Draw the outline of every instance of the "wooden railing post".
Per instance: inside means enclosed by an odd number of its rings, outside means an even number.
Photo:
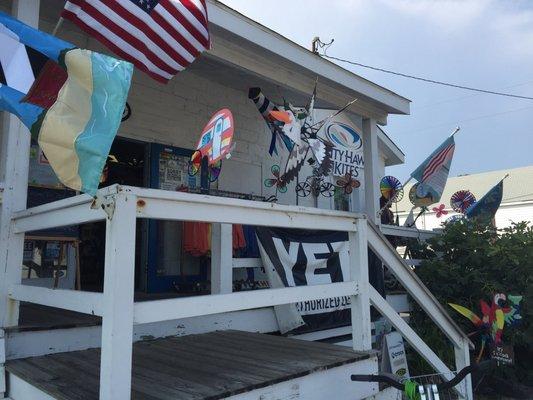
[[[351,311],[353,348],[357,351],[371,350],[371,326],[370,311],[369,288],[368,263],[367,221],[365,217],[356,219],[356,232],[349,232],[350,252],[351,280],[358,284],[359,291],[358,295],[351,296]]]
[[[211,258],[211,294],[227,294],[232,292],[233,275],[232,240],[232,224],[226,224],[212,223]]]
[[[130,399],[131,393],[132,350],[133,334],[134,294],[135,252],[136,214],[136,196],[120,193],[115,196],[115,209],[112,217],[107,219],[106,224],[105,268],[104,277],[101,362],[100,375],[100,400],[115,400]]]
[[[462,346],[454,346],[456,369],[458,371],[470,365],[470,351],[469,344],[464,338]],[[469,373],[464,380],[457,388],[465,400],[473,400],[473,389],[471,376]]]

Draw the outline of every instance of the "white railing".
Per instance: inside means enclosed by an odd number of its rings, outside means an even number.
[[[102,335],[100,399],[129,399],[131,387],[131,358],[134,324],[142,324],[264,307],[339,296],[351,296],[353,349],[363,351],[371,349],[370,303],[375,306],[437,371],[451,377],[451,371],[368,283],[368,245],[378,255],[439,327],[447,334],[455,348],[458,367],[468,362],[468,342],[460,331],[439,307],[438,303],[405,264],[386,240],[364,216],[358,214],[198,195],[130,187],[113,186],[100,191],[101,208],[91,208],[92,198],[84,195],[44,205],[16,213],[13,218],[12,229],[15,234],[56,227],[106,220],[104,289],[103,293],[92,293],[31,287],[13,281],[8,292],[10,302],[25,301],[102,316]],[[349,232],[350,281],[323,285],[231,293],[231,270],[239,264],[231,257],[231,224],[241,224],[302,229],[320,229]],[[184,221],[203,221],[213,223],[212,273],[213,295],[200,296],[134,303],[135,241],[136,218]],[[471,398],[471,388],[462,391],[465,397]],[[7,268],[21,268],[18,263]]]

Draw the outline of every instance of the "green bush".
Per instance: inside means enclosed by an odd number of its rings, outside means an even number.
[[[420,249],[426,258],[416,270],[417,274],[449,312],[465,333],[472,333],[475,329],[471,322],[448,306],[450,302],[465,306],[481,317],[479,302],[482,298],[490,304],[495,293],[523,295],[522,305],[522,323],[515,327],[505,326],[503,332],[503,343],[514,345],[515,355],[515,366],[499,368],[494,379],[503,378],[508,382],[533,383],[533,326],[532,322],[533,316],[533,228],[526,223],[518,223],[502,230],[497,230],[489,226],[463,220],[446,225],[442,235],[430,240],[424,248]],[[414,328],[450,367],[454,367],[453,351],[450,344],[433,324],[429,323],[427,316],[420,308],[415,308],[411,316],[411,322]],[[470,356],[473,361],[478,354],[480,342],[478,335],[471,337],[477,348]],[[412,359],[413,369],[419,370],[424,367],[420,360]],[[486,350],[485,357],[489,356],[490,350]]]

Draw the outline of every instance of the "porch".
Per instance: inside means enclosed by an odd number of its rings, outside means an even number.
[[[191,338],[162,339],[164,344],[188,343],[199,337],[208,337],[209,359],[217,358],[227,346],[217,345],[219,338],[250,334],[214,333],[203,336],[194,335],[193,321],[202,321],[204,332],[235,328],[239,323],[243,330],[253,332],[269,331],[256,325],[251,313],[273,312],[271,307],[299,302],[346,296],[350,296],[352,317],[351,334],[353,351],[329,345],[303,342],[263,335],[253,337],[272,353],[278,342],[303,350],[287,354],[295,357],[287,364],[306,365],[304,354],[319,345],[321,357],[331,358],[340,352],[345,357],[339,366],[342,378],[318,374],[317,370],[338,371],[323,359],[313,359],[314,366],[287,372],[276,379],[296,385],[305,386],[296,375],[305,373],[315,386],[323,379],[328,385],[335,384],[337,398],[365,398],[371,394],[371,384],[357,389],[348,379],[348,369],[364,367],[377,372],[377,360],[370,356],[371,346],[370,304],[374,306],[435,369],[449,379],[454,373],[448,368],[368,282],[368,247],[372,249],[393,272],[398,279],[448,337],[456,351],[456,368],[469,364],[468,352],[469,342],[376,227],[360,214],[165,191],[115,185],[100,191],[96,205],[87,195],[73,197],[15,213],[12,233],[16,237],[35,230],[73,225],[102,220],[106,221],[106,248],[104,290],[100,293],[33,287],[19,284],[16,277],[9,284],[9,321],[18,321],[18,302],[27,302],[102,317],[102,327],[93,326],[79,329],[93,330],[89,338],[76,331],[78,349],[94,349],[84,353],[71,353],[75,348],[64,348],[58,351],[41,351],[42,358],[14,357],[10,350],[18,339],[8,334],[4,340],[8,356],[6,367],[10,388],[41,389],[36,383],[40,373],[33,366],[29,374],[22,376],[21,370],[34,363],[45,365],[57,359],[92,360],[92,379],[99,382],[100,399],[126,399],[135,394],[140,381],[136,377],[136,348],[149,349],[151,342],[143,343],[143,339],[176,335],[176,326],[186,326]],[[318,228],[349,233],[350,276],[343,282],[311,286],[304,286],[231,293],[231,272],[234,266],[231,250],[231,223],[309,230]],[[213,249],[211,269],[212,295],[134,302],[135,225],[138,218],[180,221],[205,221],[213,224]],[[267,387],[277,399],[288,387],[273,385],[269,379],[254,384]],[[182,389],[190,387],[187,368],[176,363],[175,380],[186,380]],[[64,330],[44,332],[57,343],[67,336]],[[458,389],[467,399],[471,389],[467,380],[466,386]],[[222,371],[229,366],[206,363],[207,367]],[[231,321],[239,319],[238,324],[217,325],[224,319]],[[15,400],[29,397],[22,397],[9,389],[8,395]],[[365,354],[370,365],[352,357]],[[77,387],[76,381],[65,381],[63,387]],[[86,396],[79,399],[95,398],[94,388]],[[226,398],[229,392],[222,390],[220,396],[206,398]],[[261,394],[257,388],[248,391],[258,398]],[[143,326],[144,336],[134,331]],[[246,390],[243,386],[230,386],[236,390]],[[252,353],[243,365],[255,358]],[[165,324],[172,329],[165,335]],[[166,368],[163,361],[157,369]],[[62,398],[53,393],[50,398]]]

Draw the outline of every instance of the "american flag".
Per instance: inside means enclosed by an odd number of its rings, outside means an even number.
[[[447,139],[421,164],[410,176],[420,182],[432,195],[435,201],[439,201],[447,181],[455,149],[455,144],[454,137],[452,136]]]
[[[207,10],[205,0],[70,0],[66,2],[62,17],[71,21],[97,39],[122,58],[133,63],[137,67],[158,81],[165,83],[178,73],[186,68],[204,51],[210,47]]]

